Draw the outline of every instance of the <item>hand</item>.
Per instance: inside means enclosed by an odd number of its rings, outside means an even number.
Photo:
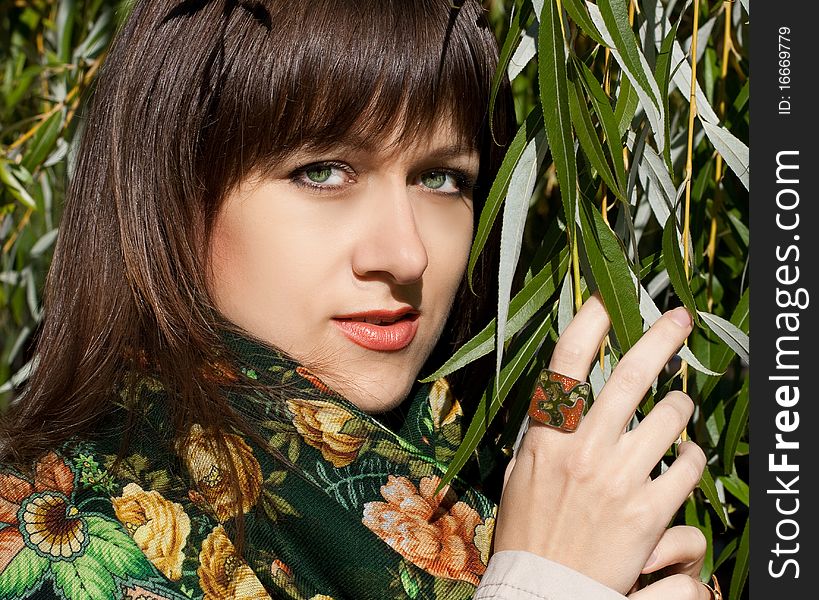
[[[685,427],[693,411],[693,401],[678,390],[668,394],[632,432],[624,430],[655,377],[682,344],[692,328],[690,318],[684,309],[677,309],[662,316],[622,358],[576,432],[568,433],[532,421],[517,453],[508,466],[495,531],[495,550],[527,550],[580,572],[624,594],[629,590],[663,535],[670,520],[699,481],[706,461],[701,449],[691,441],[680,444],[677,458],[667,471],[652,481],[650,473]],[[600,298],[594,294],[582,307],[557,342],[549,369],[583,381],[611,324]]]
[[[676,526],[666,530],[642,571],[646,574],[664,570],[665,577],[641,589],[633,588],[634,592],[627,596],[632,600],[711,600],[711,591],[699,581],[699,577],[704,561],[707,544],[705,537],[699,529],[689,526]]]

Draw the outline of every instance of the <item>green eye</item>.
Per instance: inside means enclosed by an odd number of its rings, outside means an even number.
[[[305,170],[305,174],[309,180],[315,183],[325,183],[332,175],[332,167],[324,165]]]
[[[438,189],[442,187],[446,184],[447,178],[447,174],[443,172],[430,172],[422,175],[421,179],[423,184],[427,187],[431,189]]]

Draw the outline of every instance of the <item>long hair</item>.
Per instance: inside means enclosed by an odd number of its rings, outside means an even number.
[[[97,80],[66,198],[58,240],[46,283],[44,319],[36,347],[36,366],[26,388],[4,418],[0,454],[5,462],[24,464],[75,435],[90,431],[112,408],[112,396],[125,379],[147,373],[159,380],[173,401],[167,407],[176,435],[182,438],[194,422],[209,430],[243,429],[217,381],[195,375],[226,353],[216,308],[206,286],[208,243],[214,218],[225,196],[249,173],[305,146],[331,146],[343,140],[371,140],[383,131],[398,131],[402,141],[427,133],[429,126],[447,118],[461,138],[481,152],[481,170],[475,193],[476,220],[504,150],[489,136],[489,89],[498,58],[497,45],[477,0],[453,4],[448,0],[140,0],[117,33]],[[462,285],[436,357],[454,348],[487,322],[494,298],[492,291],[475,295]],[[501,92],[494,117],[496,139],[507,140],[514,120],[507,86]],[[494,257],[490,248],[475,271],[475,289],[493,291]],[[476,386],[477,378],[464,376],[462,380]]]

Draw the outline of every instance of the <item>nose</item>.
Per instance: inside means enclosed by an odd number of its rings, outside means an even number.
[[[358,242],[355,247],[352,262],[353,271],[358,276],[364,278],[387,276],[397,284],[406,285],[420,280],[428,265],[427,250],[419,229],[409,192],[405,184],[398,182],[392,186],[382,186],[372,194],[363,210],[362,225]]]

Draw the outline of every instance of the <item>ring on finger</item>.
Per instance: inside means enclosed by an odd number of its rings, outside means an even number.
[[[574,432],[588,409],[589,384],[548,369],[543,369],[540,373],[531,396],[528,414],[533,420],[545,425],[567,432]]]
[[[709,591],[711,595],[711,600],[723,600],[723,595],[719,583],[715,574],[712,574],[712,578],[713,586],[707,583],[703,582],[703,584]]]

